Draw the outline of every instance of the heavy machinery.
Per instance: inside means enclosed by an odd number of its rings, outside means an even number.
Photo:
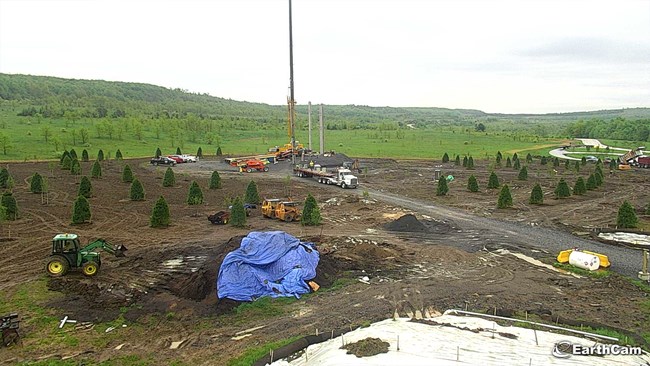
[[[6,347],[10,346],[12,344],[18,344],[20,340],[20,336],[18,331],[19,327],[20,320],[17,313],[11,313],[11,314],[0,316],[0,330],[2,341],[2,345]]]
[[[263,217],[268,218],[275,218],[276,212],[278,205],[281,201],[280,199],[265,199],[262,204],[262,209],[261,207]]]
[[[123,245],[113,246],[102,239],[98,239],[81,248],[79,239],[76,234],[66,234],[57,234],[52,241],[52,252],[47,264],[46,269],[49,275],[56,277],[64,276],[68,272],[70,268],[80,268],[85,276],[94,276],[101,266],[100,253],[93,251],[96,249],[101,249],[118,257],[125,257],[124,252],[128,249]]]
[[[275,217],[286,222],[291,222],[295,220],[299,220],[301,217],[301,211],[299,207],[299,202],[287,201],[285,202],[279,202],[275,211]]]
[[[228,223],[230,216],[230,212],[221,210],[223,211],[219,211],[216,213],[208,216],[208,220],[213,224],[222,224],[224,225]]]
[[[328,171],[316,165],[312,167],[304,166],[298,166],[294,167],[294,173],[300,177],[313,177],[317,178],[318,182],[324,184],[336,185],[344,188],[357,188],[358,184],[358,178],[352,174],[351,170],[343,167]]]
[[[240,161],[230,164],[238,167],[241,173],[245,171],[249,173],[256,171],[260,171],[267,172],[269,169],[264,161],[255,159]]]

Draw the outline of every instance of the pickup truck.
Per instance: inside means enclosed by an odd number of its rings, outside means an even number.
[[[155,157],[151,159],[150,164],[155,165],[153,166],[162,165],[166,165],[175,166],[177,162],[169,158],[160,156],[162,157]]]

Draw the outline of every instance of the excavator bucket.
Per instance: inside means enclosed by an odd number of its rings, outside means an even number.
[[[117,257],[125,257],[125,256],[124,252],[128,250],[125,245],[119,244],[121,245],[117,245],[114,249],[115,255]]]

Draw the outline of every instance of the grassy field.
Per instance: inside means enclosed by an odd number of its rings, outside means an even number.
[[[224,154],[243,155],[266,153],[271,146],[286,144],[289,139],[282,125],[275,129],[261,129],[221,128],[217,122],[215,130],[209,137],[187,133],[181,128],[167,129],[164,121],[136,121],[127,119],[85,120],[50,119],[29,117],[17,117],[14,111],[0,110],[0,136],[7,136],[8,146],[5,154],[0,143],[0,160],[14,160],[25,161],[55,159],[65,150],[75,149],[80,156],[82,149],[87,149],[91,159],[95,158],[100,148],[106,157],[113,157],[118,148],[126,158],[152,156],[158,147],[166,154],[173,154],[179,146],[183,153],[195,154],[200,146],[205,155],[214,155],[219,145]],[[545,138],[515,133],[479,133],[462,127],[443,126],[435,128],[386,130],[327,130],[325,137],[325,151],[334,150],[354,157],[421,158],[440,159],[446,151],[452,159],[455,155],[470,155],[479,159],[494,156],[498,150],[506,156],[515,153],[530,152],[534,154],[546,154],[549,149],[562,144],[562,140]],[[308,139],[307,131],[297,131],[297,140],[307,146]],[[318,131],[312,131],[312,149],[319,151]],[[84,129],[87,136],[86,142],[82,143],[81,133]],[[108,125],[112,126],[110,136],[106,130]]]

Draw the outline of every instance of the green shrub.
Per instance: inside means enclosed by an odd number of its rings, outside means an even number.
[[[438,181],[436,196],[444,196],[448,193],[449,189],[448,187],[446,178],[443,176],[441,176]]]
[[[499,187],[500,185],[497,175],[496,176],[495,172],[492,172],[489,177],[488,183],[487,187],[490,189],[495,189]]]
[[[154,228],[165,227],[169,226],[170,222],[170,216],[169,207],[164,197],[161,195],[154,205],[150,219],[150,227]]]
[[[558,156],[557,158],[556,156],[553,160],[553,166],[555,167],[559,167],[560,163]]]
[[[540,162],[541,165],[547,165],[548,162],[548,158],[546,156],[542,156]]]
[[[474,175],[471,175],[468,180],[468,190],[471,192],[478,192],[479,190],[479,188],[477,180]]]
[[[245,227],[246,223],[246,213],[242,201],[240,197],[236,197],[232,205],[230,219],[230,225],[237,227]]]
[[[571,192],[569,187],[565,180],[561,178],[554,192],[557,198],[565,198],[571,196]]]
[[[100,178],[102,175],[102,169],[100,164],[99,161],[95,161],[92,166],[91,171],[91,177],[94,178]]]
[[[442,158],[442,162],[444,163],[448,163],[450,159],[449,160],[449,155],[445,152]]]
[[[460,157],[459,155],[456,155],[455,161],[455,165],[458,166],[460,166],[461,162]]]
[[[539,183],[533,187],[529,201],[530,204],[542,204],[543,202],[543,192]]]
[[[66,155],[63,160],[61,167],[62,170],[70,170],[72,165],[72,158],[68,155]]]
[[[129,164],[126,164],[123,169],[122,176],[122,182],[129,183],[131,183],[132,182],[134,178],[132,170]]]
[[[180,147],[177,147],[176,151],[176,155],[182,155],[182,153]]]
[[[216,154],[216,156],[222,156],[222,151],[221,147],[217,147]]]
[[[596,179],[593,173],[588,178],[586,184],[586,189],[589,190],[593,190],[597,188]]]
[[[3,168],[0,169],[0,188],[7,188],[7,182],[9,178],[10,175],[7,169],[3,167]]]
[[[115,159],[118,160],[123,160],[123,156],[120,149],[117,149],[116,153],[115,154]]]
[[[518,170],[521,168],[521,164],[519,159],[515,160],[514,159],[513,168],[513,169]]]
[[[63,162],[66,157],[70,158],[70,156],[69,151],[65,150],[64,151],[61,156],[59,164],[62,165],[63,165]]]
[[[43,191],[43,179],[41,175],[37,172],[31,177],[30,184],[30,191],[33,193],[42,193]]]
[[[91,212],[89,203],[87,199],[83,196],[78,196],[73,205],[72,224],[80,224],[91,220]]]
[[[192,182],[189,188],[188,196],[187,200],[187,204],[192,205],[198,205],[203,203],[203,194],[201,189],[196,181],[192,181]]]
[[[471,155],[468,159],[468,163],[467,168],[470,169],[474,169],[474,161],[472,156]]]
[[[219,174],[216,170],[212,173],[209,185],[209,189],[220,189],[222,186],[221,179]]]
[[[104,159],[104,153],[102,149],[101,148],[98,152],[97,159],[97,161],[103,161]]]
[[[155,156],[156,158],[160,157],[162,154],[161,150],[159,147],[156,149]]]
[[[581,165],[584,166],[587,164],[586,158],[587,157],[583,156],[580,161]]]
[[[163,187],[171,187],[175,186],[176,183],[175,178],[175,174],[172,168],[171,167],[167,167],[167,168],[164,175],[163,182]]]
[[[200,147],[198,147],[196,155],[199,158],[203,158],[202,148]]]
[[[136,178],[134,178],[132,183],[130,187],[130,194],[129,196],[131,201],[141,201],[145,199],[145,194],[144,189],[140,181]]]
[[[511,168],[512,166],[512,162],[510,157],[507,157],[506,162],[506,166],[507,168]]]
[[[80,163],[77,159],[74,159],[71,164],[71,166],[70,170],[72,175],[81,175],[82,169]]]
[[[78,159],[77,153],[76,152],[74,148],[70,150],[69,154],[72,160],[77,159]]]
[[[82,152],[82,161],[87,162],[89,161],[89,157],[88,152],[85,148]]]
[[[530,164],[533,162],[533,158],[531,154],[529,152],[526,157],[526,161],[529,165]]]
[[[633,207],[628,201],[624,201],[620,207],[618,211],[617,222],[617,228],[632,228],[636,227],[638,223],[638,219],[636,215]]]
[[[309,193],[305,201],[304,207],[302,212],[301,223],[303,225],[309,226],[318,225],[321,223],[321,219],[320,210],[318,206],[317,202],[314,197]]]
[[[92,185],[90,179],[86,176],[82,176],[79,187],[78,192],[78,196],[82,196],[88,198],[92,197]]]
[[[519,172],[518,177],[519,180],[526,181],[528,176],[527,172],[527,168],[525,165],[524,168],[523,166]]]
[[[4,207],[4,218],[12,221],[17,219],[18,215],[17,203],[11,192],[6,191],[2,195],[0,202],[0,206]]]
[[[507,184],[504,184],[500,192],[498,200],[497,207],[501,209],[505,208],[512,207],[513,203],[512,197],[509,188]]]
[[[574,186],[573,193],[575,195],[582,195],[586,193],[587,191],[586,185],[584,180],[582,177],[578,177]]]
[[[462,162],[462,166],[466,168],[468,167],[468,157],[466,156],[464,156]]]
[[[244,203],[255,204],[259,204],[261,200],[258,191],[257,186],[255,182],[251,180],[247,187],[245,196]]]
[[[570,167],[570,160],[566,159],[564,163],[564,165],[565,169],[569,169]]]

